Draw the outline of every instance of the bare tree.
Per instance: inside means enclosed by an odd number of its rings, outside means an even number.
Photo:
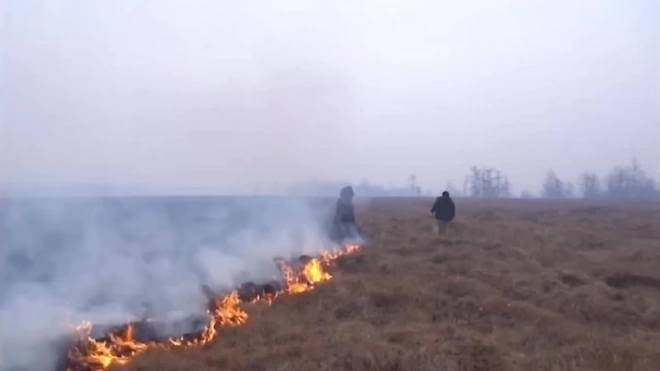
[[[503,175],[501,171],[493,168],[480,168],[473,166],[470,170],[470,174],[465,178],[464,190],[470,197],[481,198],[507,198],[511,196],[511,188],[510,183],[507,177]]]
[[[508,179],[508,177],[504,177],[502,181],[502,184],[501,197],[506,198],[510,198],[512,194],[511,187],[511,185]]]
[[[574,185],[570,182],[565,182],[560,179],[553,171],[549,171],[546,175],[544,182],[542,186],[541,194],[543,198],[556,199],[562,199],[569,198],[573,197],[574,193]]]
[[[416,183],[416,175],[412,174],[409,177],[409,184],[410,188],[411,196],[418,196],[418,188],[419,188]]]
[[[580,175],[579,180],[579,185],[581,196],[586,199],[594,199],[599,198],[603,196],[603,191],[600,179],[596,173],[590,172],[585,172]]]
[[[542,186],[541,195],[543,198],[558,199],[563,198],[562,183],[561,181],[553,171],[550,171],[546,174],[544,182]]]
[[[655,180],[646,174],[637,160],[633,159],[632,164],[628,166],[620,166],[613,169],[607,177],[606,185],[607,189],[607,196],[611,198],[624,199],[652,199],[660,197],[660,191]]]

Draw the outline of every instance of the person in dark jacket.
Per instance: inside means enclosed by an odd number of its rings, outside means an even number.
[[[336,204],[335,218],[335,222],[342,223],[346,223],[355,224],[356,221],[354,211],[354,206],[353,202],[354,192],[351,186],[347,186],[342,188],[340,192],[340,196]]]
[[[453,201],[450,196],[448,191],[443,191],[442,196],[437,198],[431,209],[431,214],[436,218],[438,227],[438,233],[445,233],[448,225],[455,217],[455,205]]]
[[[361,238],[361,232],[357,224],[354,209],[353,198],[355,194],[351,186],[346,186],[340,190],[340,196],[336,203],[335,215],[333,221],[336,241],[342,241],[346,239]]]

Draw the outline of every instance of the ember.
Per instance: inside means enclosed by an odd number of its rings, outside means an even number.
[[[316,284],[330,280],[332,276],[324,269],[339,256],[356,252],[360,245],[346,245],[343,249],[321,253],[318,259],[306,255],[300,256],[297,262],[290,263],[280,258],[275,260],[283,276],[281,281],[274,281],[263,284],[248,282],[242,284],[236,290],[224,295],[218,295],[205,285],[202,289],[208,299],[207,314],[203,316],[191,317],[165,321],[161,320],[146,319],[117,326],[102,326],[84,322],[77,326],[74,332],[73,344],[68,351],[66,363],[61,369],[68,371],[97,371],[106,369],[112,364],[126,364],[135,356],[150,348],[164,348],[200,346],[216,338],[218,328],[224,326],[240,326],[248,320],[248,314],[241,308],[241,304],[261,301],[272,303],[280,294],[295,294],[312,290]]]

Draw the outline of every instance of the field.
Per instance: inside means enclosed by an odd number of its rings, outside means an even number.
[[[359,207],[360,222],[371,239],[361,252],[340,258],[332,272],[333,280],[307,293],[279,298],[271,306],[256,303],[247,307],[250,319],[243,327],[223,328],[219,337],[205,348],[174,351],[148,351],[126,366],[114,366],[112,370],[273,370],[352,370],[381,371],[410,370],[482,371],[515,370],[591,370],[595,371],[660,370],[660,205],[536,201],[530,200],[500,201],[457,200],[458,217],[446,236],[437,236],[428,211],[432,200],[373,200]]]

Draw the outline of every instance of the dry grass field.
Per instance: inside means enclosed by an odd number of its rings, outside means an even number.
[[[506,201],[457,200],[458,216],[447,236],[437,236],[429,211],[432,200],[373,200],[359,210],[360,222],[371,239],[360,253],[339,258],[331,281],[308,293],[280,298],[272,305],[256,304],[246,306],[251,319],[242,327],[224,328],[216,340],[204,348],[175,351],[148,351],[126,366],[116,366],[111,369],[167,371],[182,370],[326,371],[345,370],[386,371],[409,370],[413,371],[588,370],[599,371],[660,370],[660,205],[510,200]]]

